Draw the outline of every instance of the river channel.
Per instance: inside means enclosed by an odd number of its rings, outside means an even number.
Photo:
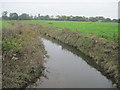
[[[107,79],[97,68],[97,66],[94,66],[94,62],[93,64],[91,59],[91,61],[88,59],[78,51],[72,47],[62,44],[59,42],[52,41],[44,38],[42,39],[45,46],[46,51],[49,52],[46,54],[50,56],[48,57],[50,58],[46,59],[46,63],[43,65],[46,67],[44,71],[44,75],[46,76],[41,76],[35,83],[29,86],[29,87],[34,88],[114,88],[116,87],[115,84],[113,84],[111,80]]]

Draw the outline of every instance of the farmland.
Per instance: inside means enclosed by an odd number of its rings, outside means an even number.
[[[110,23],[100,22],[102,23],[98,22],[85,22],[69,21],[53,21],[37,20],[32,20],[30,21],[28,20],[23,21],[26,23],[37,24],[44,24],[44,25],[57,27],[62,29],[63,28],[68,28],[68,29],[73,31],[77,31],[84,34],[93,34],[98,37],[106,39],[110,41],[114,41],[117,42],[118,32],[118,23]]]

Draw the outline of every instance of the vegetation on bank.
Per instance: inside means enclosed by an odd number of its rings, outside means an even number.
[[[43,65],[45,52],[44,47],[38,32],[33,29],[35,28],[29,25],[20,24],[12,23],[15,26],[11,28],[2,28],[2,36],[3,34],[2,41],[3,39],[2,46],[3,46],[2,49],[2,87],[5,88],[20,88],[25,87],[30,83],[37,77],[39,77],[42,72],[44,68]]]
[[[68,28],[69,30],[76,31],[83,34],[92,34],[98,37],[103,38],[110,41],[118,42],[118,23],[107,23],[91,22],[85,22],[69,21],[49,21],[33,20],[27,20],[23,22],[27,23],[36,24],[41,24],[49,26],[53,26],[61,29],[56,29],[59,30],[64,28]]]

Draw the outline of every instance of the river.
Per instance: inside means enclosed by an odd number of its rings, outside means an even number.
[[[106,78],[101,72],[96,69],[94,65],[92,67],[92,63],[88,62],[91,61],[86,58],[87,59],[84,59],[84,55],[81,55],[80,52],[69,46],[52,41],[44,38],[42,39],[45,46],[46,51],[49,53],[46,53],[50,56],[48,60],[46,60],[44,73],[45,76],[41,76],[34,84],[28,86],[28,87],[35,88],[115,88],[116,86],[116,85],[112,83],[112,81]]]

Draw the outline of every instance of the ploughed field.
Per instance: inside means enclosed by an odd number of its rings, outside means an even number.
[[[96,22],[86,22],[70,21],[53,21],[37,20],[27,20],[23,21],[26,23],[37,24],[41,24],[49,26],[53,26],[59,28],[63,28],[61,29],[65,28],[69,28],[67,29],[74,31],[78,31],[79,33],[88,34],[92,34],[98,37],[106,39],[110,41],[112,41],[117,42],[118,40],[118,23],[112,23]]]

